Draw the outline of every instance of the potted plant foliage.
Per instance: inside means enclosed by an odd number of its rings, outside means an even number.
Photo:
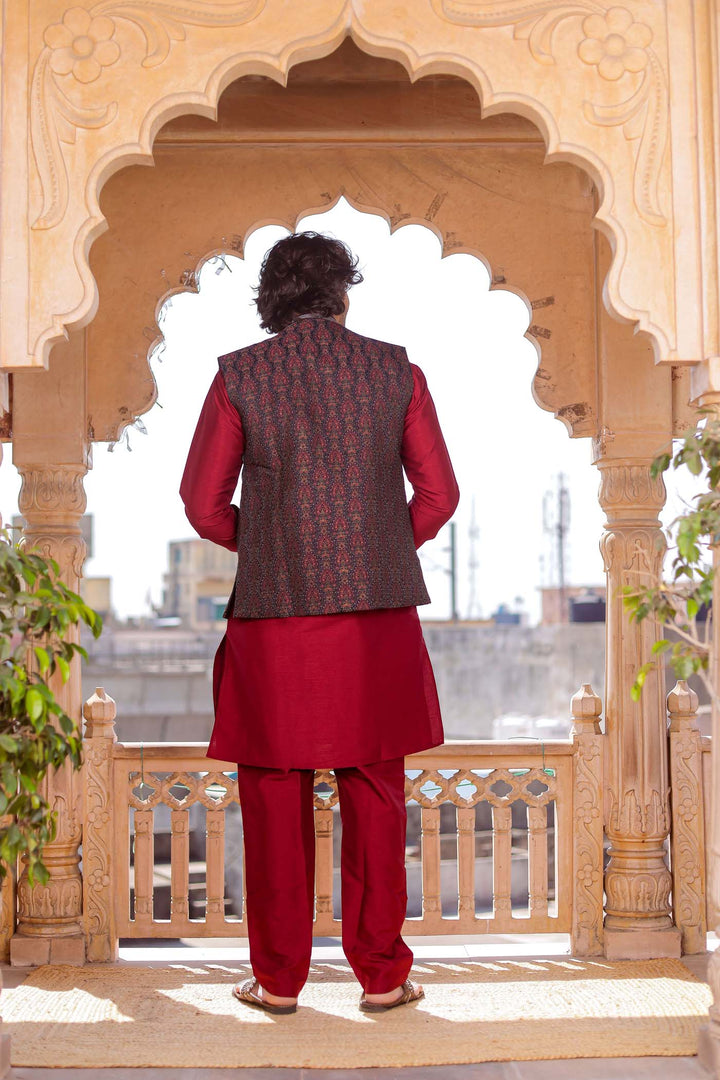
[[[58,563],[24,545],[14,542],[6,528],[0,528],[0,821],[0,882],[15,868],[19,855],[26,858],[29,884],[46,883],[49,874],[42,860],[42,847],[56,836],[55,815],[41,793],[41,783],[49,768],[57,768],[69,759],[76,769],[81,763],[81,741],[78,720],[69,716],[58,703],[48,681],[51,676],[58,676],[63,683],[69,679],[71,662],[76,653],[86,658],[86,651],[76,642],[67,640],[69,628],[83,622],[97,638],[101,632],[102,618],[60,580]]]
[[[698,428],[687,433],[673,454],[665,453],[656,458],[651,469],[654,478],[671,468],[685,467],[695,477],[703,476],[707,485],[673,522],[667,531],[670,549],[673,553],[669,577],[661,582],[624,590],[624,603],[635,622],[651,618],[664,628],[665,635],[653,645],[653,654],[638,670],[632,690],[633,699],[638,700],[648,673],[660,664],[665,654],[677,679],[685,680],[695,673],[700,677],[712,699],[718,689],[711,684],[710,659],[713,583],[714,578],[713,553],[720,543],[720,419],[710,414]]]

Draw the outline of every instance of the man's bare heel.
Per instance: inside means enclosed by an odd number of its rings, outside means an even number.
[[[386,1004],[368,1001],[363,993],[358,1007],[363,1011],[370,1012],[383,1012],[421,999],[425,996],[423,988],[417,986],[408,979],[401,985],[402,995],[396,1000]]]

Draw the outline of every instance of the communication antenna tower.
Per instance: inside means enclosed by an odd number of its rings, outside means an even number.
[[[457,603],[457,528],[455,520],[448,523],[449,539],[449,545],[440,549],[441,553],[449,555],[449,565],[445,566],[428,557],[424,551],[419,553],[421,562],[430,570],[442,570],[448,577],[450,588],[450,619],[456,622],[459,618]]]
[[[566,622],[568,617],[567,602],[566,570],[568,561],[568,539],[570,516],[570,494],[565,482],[566,478],[563,473],[558,473],[556,491],[546,491],[543,502],[543,523],[544,531],[551,539],[555,557],[555,567],[562,620]]]
[[[476,594],[477,582],[477,570],[479,569],[478,544],[480,533],[476,518],[476,507],[475,498],[473,494],[471,505],[471,518],[468,532],[469,540],[469,594],[467,612],[468,619],[479,618],[481,614],[479,601]]]

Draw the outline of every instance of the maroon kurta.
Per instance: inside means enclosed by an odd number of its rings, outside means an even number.
[[[348,767],[399,757],[443,743],[443,732],[435,682],[415,607],[407,607],[334,614],[255,619],[231,618],[215,659],[214,680],[215,723],[207,756],[267,768],[319,768]],[[222,376],[218,373],[206,398],[189,453],[180,490],[188,516],[199,535],[236,551],[237,508],[230,503],[242,465],[244,438],[240,416],[228,398]],[[435,536],[457,507],[458,488],[427,385],[421,370],[412,364],[414,391],[405,419],[401,458],[414,491],[409,510],[416,547]]]

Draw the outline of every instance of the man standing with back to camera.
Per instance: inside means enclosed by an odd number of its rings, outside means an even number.
[[[274,1013],[293,1013],[310,967],[314,905],[314,769],[335,770],[342,822],[342,938],[344,952],[362,987],[360,1009],[378,1012],[420,999],[424,990],[408,980],[413,956],[400,934],[406,911],[404,757],[444,742],[439,701],[415,605],[430,603],[416,550],[450,519],[458,503],[458,488],[425,378],[401,347],[359,335],[344,328],[348,288],[362,280],[356,259],[341,241],[310,232],[288,236],[271,247],[262,265],[256,301],[263,328],[275,336],[223,356],[201,412],[180,488],[187,515],[199,535],[239,553],[235,584],[226,609],[227,630],[216,654],[213,679],[215,722],[207,756],[238,763],[238,786],[243,818],[249,947],[254,978],[232,988],[238,1000]],[[230,503],[242,467],[240,508]],[[415,494],[406,503],[403,467]]]

